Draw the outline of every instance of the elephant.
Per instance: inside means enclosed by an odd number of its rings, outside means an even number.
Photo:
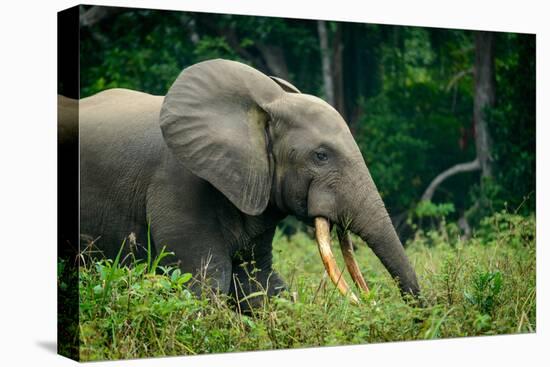
[[[124,238],[132,232],[139,243],[138,256],[145,256],[144,244],[148,237],[156,254],[164,246],[173,253],[180,269],[202,279],[218,292],[240,300],[262,288],[270,297],[278,294],[287,287],[272,265],[272,242],[277,224],[290,214],[314,228],[323,264],[331,280],[352,303],[360,300],[346,283],[332,253],[330,241],[331,227],[336,226],[346,265],[360,291],[369,291],[354,257],[350,233],[356,234],[368,244],[397,283],[402,294],[418,296],[420,291],[417,278],[359,149],[345,121],[336,110],[320,98],[303,93],[286,80],[266,75],[243,63],[215,58],[184,68],[164,97],[123,89],[110,89],[79,100],[80,162],[80,233],[96,238],[96,245],[108,257],[115,258]]]

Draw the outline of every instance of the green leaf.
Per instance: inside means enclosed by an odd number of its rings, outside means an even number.
[[[99,285],[97,285],[93,288],[94,294],[99,295],[103,293],[103,288],[102,286],[98,284]]]
[[[181,285],[188,282],[192,278],[192,274],[190,273],[183,273],[178,280],[178,285]]]
[[[164,288],[167,290],[170,290],[171,288],[171,284],[167,279],[163,278],[162,277],[159,281],[159,282],[162,286]]]
[[[180,277],[181,273],[180,269],[176,269],[172,272],[171,276],[171,280],[172,282],[176,282],[179,277]]]

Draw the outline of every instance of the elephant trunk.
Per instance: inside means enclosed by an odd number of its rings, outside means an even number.
[[[406,255],[403,247],[398,237],[382,200],[367,169],[363,167],[363,180],[346,180],[351,186],[351,190],[347,190],[340,198],[339,202],[343,204],[337,219],[339,226],[338,235],[346,266],[354,282],[360,290],[368,293],[369,289],[360,271],[354,256],[352,243],[348,230],[359,235],[369,246],[381,261],[392,277],[396,279],[403,295],[408,294],[418,297],[420,290],[416,275]],[[330,227],[329,220],[323,217],[315,217],[316,238],[323,263],[330,278],[343,295],[349,296],[352,303],[358,303],[358,299],[345,281],[332,253],[330,241]]]
[[[383,202],[367,170],[368,179],[364,187],[355,192],[363,193],[359,199],[355,198],[357,204],[350,206],[355,209],[351,214],[351,221],[349,229],[360,236],[369,246],[381,261],[393,278],[397,280],[402,294],[410,294],[414,296],[418,296],[420,290],[415,272],[412,267],[405,253],[403,245],[399,239]]]

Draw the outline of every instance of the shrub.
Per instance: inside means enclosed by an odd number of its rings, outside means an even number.
[[[525,332],[534,332],[536,327],[536,297],[535,276],[534,217],[520,217],[514,214],[500,212],[483,220],[483,226],[467,241],[451,235],[452,222],[425,232],[419,231],[406,250],[419,278],[424,307],[403,302],[395,283],[371,250],[363,246],[357,248],[356,257],[371,289],[370,294],[360,294],[362,303],[355,307],[341,296],[325,275],[315,242],[307,233],[300,231],[288,237],[277,230],[274,242],[274,267],[287,281],[289,290],[278,297],[267,300],[263,307],[247,315],[239,314],[224,295],[196,297],[188,288],[193,280],[190,275],[171,267],[159,267],[156,272],[149,271],[148,262],[132,260],[124,263],[103,259],[88,261],[80,269],[80,355],[83,360],[94,360],[194,354],[352,344]],[[342,257],[337,253],[337,260],[344,269]]]

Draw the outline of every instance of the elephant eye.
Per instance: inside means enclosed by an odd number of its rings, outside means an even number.
[[[326,152],[322,151],[314,153],[316,154],[316,158],[320,161],[326,161],[328,160],[328,156]]]

